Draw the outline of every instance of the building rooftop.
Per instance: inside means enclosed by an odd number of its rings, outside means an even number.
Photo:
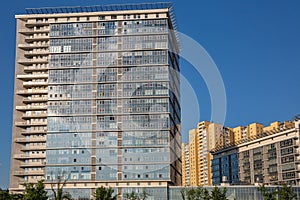
[[[170,2],[157,2],[153,3],[142,3],[120,4],[99,5],[87,6],[73,6],[57,7],[53,7],[31,8],[26,8],[26,13],[30,15],[39,14],[51,14],[72,13],[93,12],[104,12],[113,11],[134,10],[139,10],[160,9],[168,9],[173,28],[175,30],[177,30],[177,26],[176,19],[173,7],[173,4]],[[178,35],[176,34],[175,34],[178,41],[179,41]]]
[[[27,14],[50,14],[67,13],[71,13],[92,12],[98,12],[111,11],[132,10],[137,10],[158,9],[171,9],[172,7],[172,3],[170,2],[159,2],[155,3],[147,3],[127,4],[119,4],[103,5],[83,6],[76,6],[58,7],[54,7],[34,8],[27,8],[26,10]]]

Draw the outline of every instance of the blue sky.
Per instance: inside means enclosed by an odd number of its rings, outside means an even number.
[[[282,121],[291,119],[299,112],[300,60],[300,1],[296,0],[283,1],[275,0],[257,0],[249,1],[231,0],[225,1],[219,0],[205,1],[199,0],[190,1],[174,0],[174,4],[179,30],[194,39],[206,49],[218,67],[223,79],[226,90],[227,100],[227,112],[225,125],[230,126],[245,125],[252,122],[259,122],[266,124],[276,120]],[[0,22],[1,26],[0,37],[1,51],[0,58],[1,62],[0,69],[1,104],[0,125],[0,188],[7,188],[9,184],[9,171],[13,101],[14,64],[15,56],[15,24],[14,15],[24,13],[27,7],[40,7],[72,5],[93,5],[117,3],[129,3],[142,2],[136,0],[125,1],[118,0],[114,1],[108,0],[97,1],[93,0],[68,0],[64,1],[58,0],[30,0],[22,1],[10,0],[0,7],[1,18]],[[182,128],[183,140],[187,141],[187,131],[195,126],[197,121],[204,120],[210,120],[211,109],[209,92],[201,76],[196,74],[188,62],[182,59],[181,66],[183,75],[192,86],[193,91],[186,89],[182,90]],[[199,102],[195,102],[196,98],[190,98],[193,93],[197,94]],[[200,106],[200,120],[199,113],[195,109],[196,104]],[[143,2],[156,2],[147,0]],[[188,88],[185,84],[183,88]]]

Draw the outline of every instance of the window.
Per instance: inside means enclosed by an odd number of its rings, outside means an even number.
[[[77,17],[77,21],[80,21],[80,17]]]
[[[112,19],[117,19],[117,16],[116,15],[112,15],[111,18]]]
[[[86,20],[89,21],[90,21],[90,17],[87,17]]]
[[[73,162],[77,162],[76,158],[75,160],[74,158]]]

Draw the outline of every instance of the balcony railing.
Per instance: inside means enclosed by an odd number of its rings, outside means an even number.
[[[43,82],[45,81],[41,82],[43,81],[38,82],[28,81],[27,82],[23,82],[23,86],[25,87],[26,86],[30,87],[28,86],[47,86],[48,84],[48,82]]]
[[[34,162],[30,163],[25,163],[20,165],[20,167],[27,167],[25,168],[30,167],[44,167],[45,166],[45,162],[39,162],[33,163]]]
[[[48,55],[49,53],[49,51],[27,51],[23,54],[26,56],[30,56],[41,55]]]
[[[14,154],[14,159],[17,159],[22,160],[32,158],[30,159],[35,158],[46,158],[46,155],[44,154],[33,154],[29,155],[23,154]]]
[[[26,135],[41,134],[45,134],[48,132],[45,130],[29,130],[25,131],[21,131],[21,134]]]
[[[31,29],[31,27],[40,26],[44,26],[49,25],[49,22],[47,21],[40,21],[32,20],[28,20],[25,24],[26,27],[30,27]]]
[[[24,113],[23,118],[44,118],[48,116],[48,114],[46,113],[43,113],[39,114],[25,114]]]
[[[48,101],[48,97],[26,97],[28,98],[23,98],[23,102],[44,102]]]
[[[46,105],[44,106],[16,106],[16,110],[47,110],[47,106]]]
[[[41,27],[40,29],[28,28],[23,29],[19,29],[19,33],[22,33],[26,35],[37,33],[46,33],[50,31],[50,30],[49,28]]]
[[[26,43],[27,42],[38,41],[45,41],[46,39],[46,41],[50,39],[50,37],[45,35],[43,36],[38,36],[30,37],[30,36],[25,38]]]
[[[19,95],[24,95],[39,94],[47,94],[48,92],[48,90],[42,89],[38,90],[17,90],[16,94],[17,93]]]
[[[44,175],[45,171],[43,170],[33,170],[31,171],[26,172],[24,171],[15,171],[13,172],[15,176],[19,176],[32,175]]]
[[[39,64],[48,63],[48,59],[46,58],[42,58],[44,59],[22,59],[18,60],[18,63],[21,64],[26,65],[30,65],[35,63]]]
[[[43,126],[47,125],[47,122],[30,122],[32,123],[24,122],[16,122],[15,125],[20,127],[35,126]]]
[[[26,80],[36,78],[48,78],[48,74],[44,73],[45,74],[39,73],[41,74],[27,74],[17,75],[17,78],[20,79],[24,79]]]
[[[35,150],[46,150],[46,145],[41,145],[39,146],[30,146],[22,148],[22,151]]]
[[[18,44],[18,47],[22,49],[30,49],[41,48],[45,48],[49,46],[49,43],[37,43],[35,44]]]
[[[46,142],[46,137],[41,137],[39,138],[19,138],[15,139],[15,142],[19,143],[23,143],[38,142]]]

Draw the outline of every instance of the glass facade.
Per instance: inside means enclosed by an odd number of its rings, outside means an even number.
[[[234,184],[238,184],[239,182],[239,166],[238,153],[233,153],[233,154],[221,156],[222,157],[214,158],[212,161],[212,181],[213,185],[218,185],[223,182],[223,178],[226,177],[226,181],[229,183]]]
[[[174,185],[181,185],[181,164],[180,157],[181,153],[180,114],[179,69],[178,62],[179,56],[171,52],[177,52],[170,46],[169,20],[165,18],[134,20],[114,20],[108,21],[100,19],[94,22],[62,23],[50,24],[49,88],[48,102],[46,168],[46,181],[50,182],[62,174],[68,177],[69,181],[75,184],[84,181],[92,183],[123,182],[141,181],[158,183],[159,181]],[[166,187],[148,189],[155,199],[166,199]],[[121,193],[131,192],[132,188],[126,187]]]

